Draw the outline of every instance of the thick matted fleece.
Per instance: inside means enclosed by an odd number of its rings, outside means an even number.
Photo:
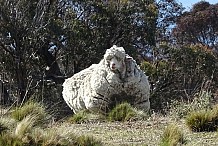
[[[93,111],[105,111],[109,109],[112,104],[116,103],[116,101],[122,102],[122,96],[131,97],[131,100],[125,99],[134,107],[140,110],[147,111],[150,109],[150,103],[149,99],[150,95],[150,86],[147,77],[137,64],[135,60],[127,54],[125,52],[124,48],[113,45],[111,48],[106,50],[104,57],[98,64],[94,64],[69,78],[64,81],[63,86],[63,90],[62,94],[64,99],[70,108],[76,113],[81,110],[87,109]]]

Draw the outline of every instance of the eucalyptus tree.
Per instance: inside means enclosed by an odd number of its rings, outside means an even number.
[[[216,4],[209,4],[211,3],[204,1],[202,1],[195,4],[190,11],[184,12],[182,16],[178,19],[176,27],[174,30],[174,35],[177,39],[178,43],[183,44],[201,44],[207,46],[213,47],[217,46],[218,40],[218,3]]]
[[[115,44],[119,46],[123,46],[127,51],[128,53],[136,55],[139,52],[137,51],[146,49],[148,45],[155,45],[156,18],[157,20],[157,8],[155,3],[153,0],[147,1],[120,0],[112,1],[94,1],[88,0],[84,1],[74,0],[72,3],[72,7],[71,11],[75,12],[74,19],[69,20],[68,35],[69,33],[67,42],[71,49],[68,49],[69,55],[74,60],[73,64],[75,69],[74,72],[77,72],[93,63],[98,62],[102,57],[105,50],[109,48]]]

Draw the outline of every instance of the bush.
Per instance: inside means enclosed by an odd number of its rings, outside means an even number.
[[[184,143],[184,138],[183,134],[175,124],[171,124],[169,125],[168,125],[163,134],[161,141],[160,146],[175,146],[179,144],[179,143],[182,144]]]
[[[210,131],[216,131],[218,127],[218,112],[217,108],[212,109],[214,110],[204,110],[190,113],[186,119],[186,123],[191,130],[195,132]]]
[[[137,113],[136,110],[133,109],[130,104],[126,103],[122,103],[118,105],[113,109],[109,112],[108,117],[109,121],[127,121],[131,119],[132,118],[136,117]]]
[[[144,61],[141,65],[141,69],[149,76],[149,80],[151,85],[151,108],[157,111],[164,110],[161,112],[165,112],[165,109],[168,108],[172,101],[181,100],[185,102],[189,100],[192,101],[195,94],[200,92],[203,89],[209,89],[213,92],[216,88],[217,82],[218,84],[218,79],[216,75],[218,70],[216,68],[217,58],[212,52],[205,48],[200,46],[195,46],[185,47],[185,46],[178,48],[173,48],[164,44],[157,47],[159,48],[154,48],[155,54],[153,61],[150,63]]]

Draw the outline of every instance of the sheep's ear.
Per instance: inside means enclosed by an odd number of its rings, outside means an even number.
[[[125,58],[126,61],[129,61],[133,59],[132,57],[127,54]]]

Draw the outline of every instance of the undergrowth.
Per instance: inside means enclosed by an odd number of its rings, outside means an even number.
[[[194,111],[198,111],[203,109],[207,109],[211,108],[211,104],[210,101],[212,97],[210,96],[212,96],[211,92],[202,90],[198,93],[197,93],[192,101],[182,102],[184,101],[174,101],[170,109],[170,115],[179,119],[183,118],[189,113]]]

